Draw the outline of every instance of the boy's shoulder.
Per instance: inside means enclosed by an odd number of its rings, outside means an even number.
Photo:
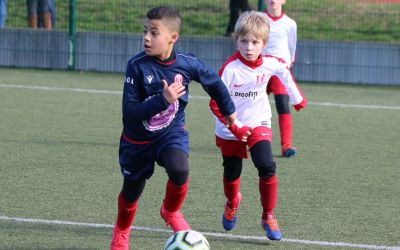
[[[267,54],[268,55],[263,55],[263,60],[265,65],[271,66],[275,66],[282,67],[280,66],[286,67],[286,63],[284,59],[282,58]]]
[[[289,24],[293,26],[297,26],[296,22],[293,18],[289,17],[286,13],[284,13],[281,19],[281,21],[282,21]]]
[[[175,50],[176,57],[178,58],[178,57],[183,59],[186,60],[193,61],[191,60],[195,61],[199,61],[201,60],[192,53],[188,53],[182,52],[178,50]]]
[[[128,64],[131,64],[141,60],[144,60],[146,57],[146,53],[143,51],[133,56],[128,60]]]

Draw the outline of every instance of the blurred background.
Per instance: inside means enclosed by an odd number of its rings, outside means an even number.
[[[26,0],[0,0],[3,24],[0,30],[0,67],[17,67],[124,72],[126,61],[133,55],[142,50],[141,36],[145,14],[150,8],[160,5],[171,5],[179,10],[184,20],[182,38],[177,46],[180,50],[193,53],[217,70],[227,57],[235,51],[232,40],[226,33],[230,12],[228,0],[196,0],[190,1],[132,0],[49,0],[50,16],[39,15],[37,29],[32,28],[32,20],[30,20]],[[293,72],[298,81],[337,82],[372,84],[400,84],[400,0],[287,0],[283,10],[297,22],[298,30],[297,60]],[[265,7],[263,0],[248,0],[250,9],[263,11]],[[50,19],[51,28],[48,23]]]

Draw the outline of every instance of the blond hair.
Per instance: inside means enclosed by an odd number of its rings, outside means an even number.
[[[250,34],[254,35],[257,39],[262,39],[265,44],[268,42],[270,30],[270,26],[268,18],[266,14],[258,11],[247,11],[243,12],[237,21],[235,28],[233,37],[236,42],[239,36],[244,36]]]

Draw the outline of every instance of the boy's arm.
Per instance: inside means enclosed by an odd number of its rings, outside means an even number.
[[[210,99],[209,106],[212,113],[217,117],[220,122],[224,124],[228,127],[232,125],[235,122],[237,115],[235,111],[233,114],[227,116],[223,116],[220,111],[216,102],[212,99]]]
[[[251,134],[251,128],[247,126],[244,126],[236,117],[236,112],[230,116],[226,117],[227,116],[224,117],[220,112],[216,102],[212,99],[211,99],[209,103],[210,109],[212,113],[216,116],[221,123],[225,124],[227,128],[231,131],[234,136],[241,141],[246,142],[249,135],[250,136]]]
[[[215,72],[199,60],[193,66],[195,73],[194,80],[200,83],[209,96],[215,101],[220,111],[223,116],[229,116],[233,114],[236,110],[235,106],[231,98],[227,88],[221,79],[216,72]]]
[[[137,122],[146,120],[159,113],[167,109],[170,104],[163,94],[158,94],[147,98],[143,101],[141,97],[143,91],[141,87],[141,80],[130,66],[130,63],[128,63],[127,71],[126,71],[124,84],[123,95],[122,111],[124,120],[131,121],[137,121]]]
[[[307,100],[301,89],[300,89],[295,81],[293,76],[290,71],[286,66],[286,65],[279,62],[279,70],[276,71],[276,74],[281,81],[284,85],[287,91],[294,108],[296,111],[300,111],[301,109],[305,108],[307,104]]]
[[[247,141],[247,137],[251,134],[250,132],[250,128],[240,123],[236,118],[236,109],[234,104],[230,96],[227,88],[224,83],[219,76],[206,65],[199,61],[200,63],[196,69],[197,71],[198,80],[202,85],[204,90],[208,93],[211,98],[210,105],[211,110],[221,122],[227,126],[230,130],[239,140],[243,141]]]
[[[291,57],[290,67],[293,67],[296,59],[296,55],[297,37],[297,26],[295,22],[294,25],[291,27],[288,40],[289,45],[289,49]]]

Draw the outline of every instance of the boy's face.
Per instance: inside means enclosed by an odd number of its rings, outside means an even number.
[[[259,57],[261,53],[263,48],[266,47],[266,44],[262,38],[258,38],[256,37],[252,34],[245,34],[247,35],[239,36],[236,42],[236,46],[242,57],[248,61],[254,61]]]
[[[282,4],[283,6],[286,2],[286,0],[265,0],[265,5],[266,3],[267,8],[270,12],[272,10],[278,11],[276,10],[281,10],[282,8]]]
[[[172,31],[160,20],[150,19],[146,19],[144,25],[143,36],[144,44],[144,48],[146,55],[151,56],[157,57],[158,59],[163,60],[168,59],[171,53],[174,44],[178,39],[179,36],[177,32]]]

